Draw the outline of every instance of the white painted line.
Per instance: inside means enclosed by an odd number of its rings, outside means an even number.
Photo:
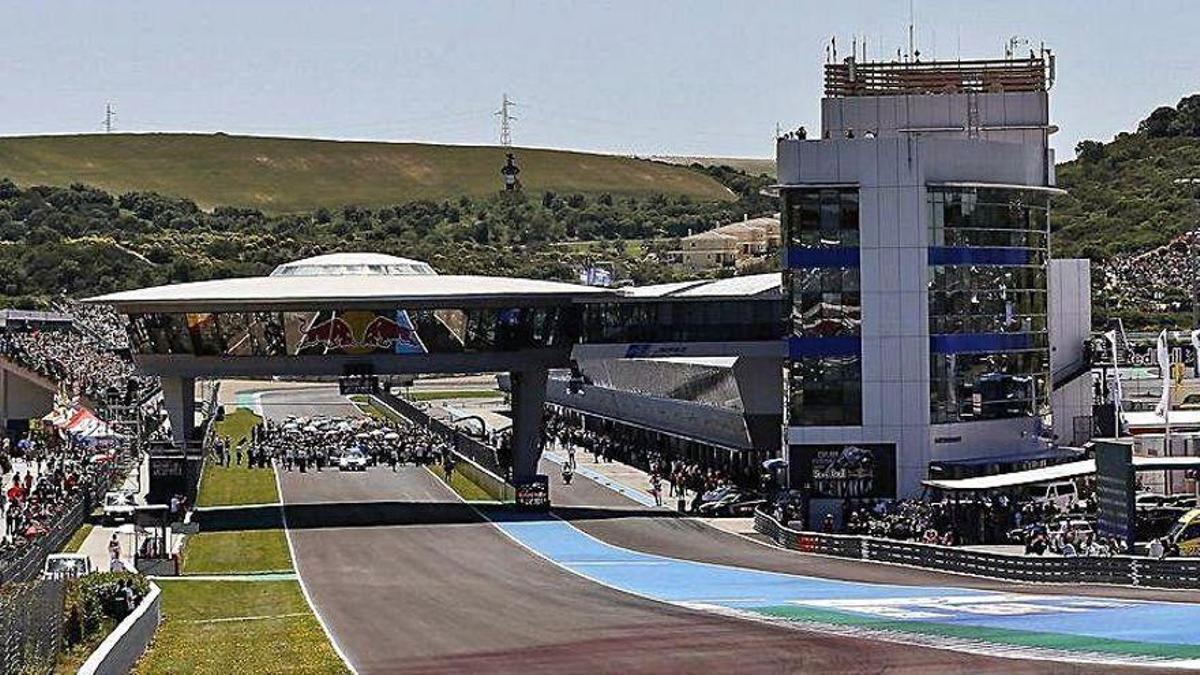
[[[943,650],[1004,658],[1057,662],[1081,662],[1104,665],[1186,668],[1191,661],[1183,660],[1170,661],[1122,659],[1109,654],[1099,654],[1019,647],[944,636],[924,636],[917,634],[774,618],[748,611],[696,601],[670,601],[612,585],[545,555],[517,538],[477,509],[471,506],[480,516],[512,541],[532,554],[565,571],[615,591],[664,605],[706,612],[798,630],[863,638],[892,643],[926,647]],[[749,569],[715,563],[678,559],[627,549],[604,541],[558,517],[550,515],[583,535],[611,548],[668,561],[676,560],[705,566],[745,571]],[[753,571],[776,576],[805,579],[821,579],[814,577],[760,570]],[[967,589],[985,595],[1001,595],[995,592]],[[890,584],[862,582],[847,582],[884,586],[895,586]]]
[[[281,519],[291,558],[303,596],[322,628],[336,653],[353,675],[358,675],[357,669],[339,643],[330,627],[321,614],[304,580],[300,564],[295,552],[294,546],[288,525],[286,509],[283,500],[283,493],[277,465],[273,471],[280,503]]]
[[[276,619],[308,616],[309,612],[292,613],[272,615],[229,617],[210,619],[189,620],[185,623],[198,624],[210,624]]]

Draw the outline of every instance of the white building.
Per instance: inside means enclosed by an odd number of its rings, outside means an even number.
[[[1021,465],[1049,457],[1051,391],[1057,378],[1070,378],[1082,356],[1091,316],[1087,261],[1050,269],[1048,203],[1054,191],[1054,153],[1049,147],[1048,61],[1038,57],[1018,60],[929,63],[844,63],[827,65],[821,139],[780,139],[777,149],[784,241],[788,249],[784,284],[792,303],[793,328],[789,346],[788,443],[792,485],[812,491],[814,515],[839,508],[845,499],[916,496],[933,463],[953,472],[954,464]],[[1064,313],[1050,318],[1050,290],[1062,283]],[[1079,395],[1062,396],[1070,418],[1080,416]],[[1050,330],[1062,331],[1063,341],[1052,340]]]

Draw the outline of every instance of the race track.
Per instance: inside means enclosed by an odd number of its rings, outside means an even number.
[[[1194,646],[1192,606],[1085,600],[1086,592],[1034,589],[1041,596],[1002,596],[986,590],[1020,590],[995,582],[803,555],[776,549],[635,503],[578,475],[572,486],[562,486],[554,467],[548,466],[556,508],[553,517],[526,517],[498,507],[465,505],[427,470],[374,468],[366,473],[279,473],[297,568],[321,618],[356,670],[363,673],[454,672],[913,672],[1108,672],[1130,662],[1185,665]],[[998,611],[1021,613],[1022,639],[1061,629],[1076,641],[1068,644],[1013,644],[1010,617],[989,615]],[[922,613],[943,616],[915,633],[907,622],[895,632],[891,617],[919,618]],[[312,400],[311,392],[272,393],[271,408],[289,415],[288,399]],[[1117,643],[1104,635],[1119,628],[1123,616],[1142,622],[1125,626],[1124,653],[1099,650]],[[1109,588],[1090,594],[1117,597]],[[322,410],[337,401],[320,399]],[[832,632],[825,627],[849,620]],[[1174,622],[1173,634],[1161,625]]]
[[[280,474],[297,566],[319,612],[355,668],[361,673],[432,672],[623,672],[941,672],[1072,672],[1074,667],[1040,662],[1020,662],[882,642],[864,650],[860,641],[715,615],[649,600],[597,584],[530,553],[457,499],[425,469],[408,467],[398,473],[376,468],[365,474]]]

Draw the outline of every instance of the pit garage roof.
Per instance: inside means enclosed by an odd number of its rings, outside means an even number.
[[[927,480],[922,483],[927,486],[949,491],[979,491],[999,489],[1060,481],[1094,473],[1096,469],[1095,460],[1082,460],[1030,470],[953,480]],[[1157,457],[1133,456],[1132,463],[1135,471],[1174,469],[1180,470],[1200,467],[1200,457]]]
[[[637,287],[626,289],[625,297],[640,298],[694,298],[717,297],[744,297],[768,295],[779,295],[781,291],[781,273],[768,273],[755,275],[737,276],[723,279],[680,282]]]
[[[318,306],[335,306],[343,308],[389,305],[456,307],[473,306],[533,305],[582,299],[600,299],[617,294],[606,289],[556,282],[506,277],[439,275],[358,275],[354,276],[284,276],[237,278],[167,285],[121,292],[90,298],[88,302],[113,304],[120,313],[312,309]]]

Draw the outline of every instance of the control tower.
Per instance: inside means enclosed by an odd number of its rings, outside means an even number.
[[[995,463],[1007,468],[1047,459],[1056,452],[1049,446],[1052,381],[1048,201],[1056,190],[1048,94],[1054,79],[1054,56],[1045,51],[1026,58],[945,62],[858,62],[853,58],[826,66],[820,138],[781,138],[776,145],[784,240],[788,247],[784,285],[792,310],[788,368],[787,438],[792,485],[810,490],[814,517],[849,500],[915,496],[930,473],[962,463]],[[1087,265],[1069,265],[1064,273],[1087,276]],[[1075,281],[1069,286],[1086,297],[1088,284]],[[1075,312],[1090,299],[1071,297]]]

